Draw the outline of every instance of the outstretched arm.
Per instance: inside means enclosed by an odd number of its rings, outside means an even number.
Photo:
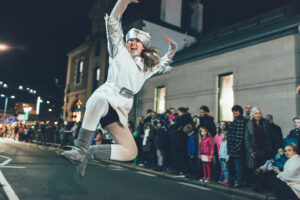
[[[133,3],[138,3],[138,1],[136,0],[118,0],[113,9],[109,17],[107,14],[105,18],[106,23],[106,27],[108,44],[108,52],[110,56],[110,57],[114,58],[119,51],[120,48],[125,47],[123,39],[123,32],[122,27],[120,21],[121,18],[128,5],[129,4],[135,2]]]
[[[172,59],[174,56],[176,52],[177,48],[177,44],[176,42],[172,40],[166,35],[165,38],[168,41],[169,45],[168,52],[162,57],[161,58],[156,70],[154,72],[152,77],[155,76],[168,73],[172,71],[173,69],[174,68],[169,65],[172,63]]]

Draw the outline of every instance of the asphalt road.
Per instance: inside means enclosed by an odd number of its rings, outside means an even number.
[[[74,166],[59,156],[60,151],[33,144],[29,144],[16,142],[10,139],[4,139],[0,138],[0,170],[13,191],[20,200],[95,200],[149,200],[208,200],[240,200],[244,198],[234,196],[214,190],[196,185],[189,184],[160,177],[154,175],[136,171],[118,166],[96,162],[89,163],[87,170],[86,176],[82,178],[78,176]],[[0,199],[4,199],[5,192],[2,187],[0,194]]]

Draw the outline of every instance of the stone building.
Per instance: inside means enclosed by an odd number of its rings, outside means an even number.
[[[232,115],[231,108],[235,103],[244,106],[249,103],[261,108],[264,115],[270,112],[274,117],[274,122],[280,125],[285,136],[293,127],[292,119],[300,114],[300,97],[295,94],[296,88],[300,81],[300,13],[300,4],[296,3],[262,15],[217,31],[199,38],[196,44],[177,53],[173,64],[175,68],[172,73],[154,78],[147,82],[138,95],[138,102],[137,109],[139,115],[145,115],[147,109],[151,108],[159,112],[171,107],[188,107],[192,115],[199,114],[199,106],[207,105],[216,122],[223,121],[232,121]]]

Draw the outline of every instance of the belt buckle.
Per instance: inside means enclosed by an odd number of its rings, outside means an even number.
[[[119,93],[123,96],[127,98],[132,98],[134,95],[132,91],[124,87],[121,88]]]

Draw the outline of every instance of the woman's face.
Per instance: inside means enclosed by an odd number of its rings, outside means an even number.
[[[141,42],[137,39],[130,39],[127,44],[129,53],[132,55],[137,56],[141,56],[142,51],[145,49],[142,43],[143,42]]]
[[[204,117],[206,114],[207,113],[203,110],[200,110],[200,117]]]
[[[257,119],[257,121],[261,119],[262,117],[262,112],[258,109],[256,109],[253,116],[256,121]]]
[[[285,148],[285,154],[287,158],[291,158],[292,156],[296,155],[296,152],[291,148],[293,147],[287,146]]]
[[[207,133],[205,129],[201,129],[201,134],[203,138],[204,136],[204,139],[207,135]]]
[[[226,128],[225,122],[220,122],[220,129],[223,130]]]

